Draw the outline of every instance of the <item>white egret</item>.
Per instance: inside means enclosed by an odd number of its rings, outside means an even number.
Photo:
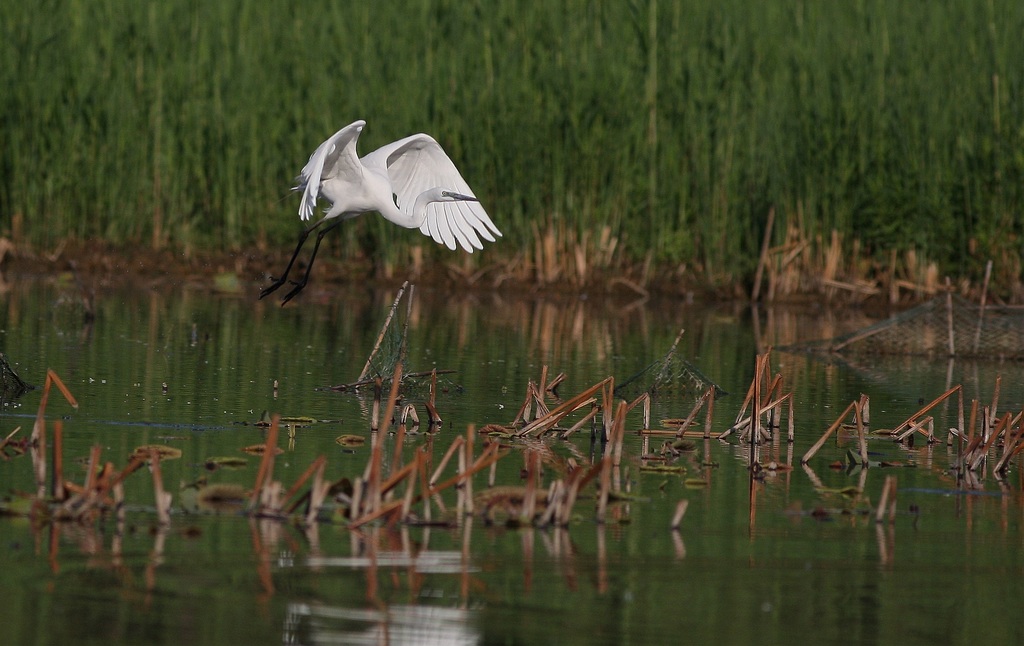
[[[320,195],[332,204],[322,218],[301,233],[295,251],[282,276],[260,293],[261,299],[283,285],[308,235],[329,220],[329,224],[319,232],[304,275],[281,302],[286,303],[305,287],[319,246],[324,235],[344,221],[367,212],[377,211],[387,220],[407,228],[418,228],[437,242],[455,251],[458,245],[470,253],[483,247],[481,239],[493,242],[501,233],[491,220],[454,164],[437,142],[427,134],[416,134],[386,145],[360,158],[356,155],[356,143],[366,121],[358,120],[339,130],[314,151],[298,177],[295,191],[302,191],[302,198],[298,212],[303,222],[310,219]]]

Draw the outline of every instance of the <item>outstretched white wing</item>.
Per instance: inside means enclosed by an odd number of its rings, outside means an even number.
[[[468,252],[484,248],[480,238],[492,242],[502,235],[478,201],[433,202],[426,204],[426,213],[413,213],[418,196],[432,189],[442,189],[469,196],[475,195],[454,164],[441,147],[431,136],[422,133],[413,135],[384,146],[364,157],[363,164],[385,170],[390,180],[398,208],[414,222],[421,222],[420,231],[454,250],[457,242]]]
[[[297,184],[294,190],[302,190],[303,193],[298,213],[302,220],[307,220],[312,217],[320,191],[321,183],[338,175],[348,173],[355,177],[362,175],[362,168],[356,153],[356,142],[361,131],[365,125],[365,121],[357,120],[337,132],[321,144],[312,154],[297,178]]]

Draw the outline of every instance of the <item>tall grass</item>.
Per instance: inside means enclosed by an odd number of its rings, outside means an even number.
[[[1014,0],[950,0],[946,2],[693,0],[686,2],[452,2],[441,0],[378,3],[46,1],[35,3],[0,0],[0,233],[43,248],[69,236],[182,249],[290,245],[298,226],[290,182],[320,140],[355,118],[367,118],[361,151],[419,130],[439,138],[507,236],[489,259],[530,252],[537,231],[562,231],[573,244],[596,246],[606,227],[618,244],[613,264],[652,260],[724,284],[752,275],[768,209],[776,206],[778,233],[795,223],[809,237],[827,239],[833,228],[873,258],[914,247],[953,274],[977,275],[988,257],[1020,257],[1024,190],[1024,4]],[[426,243],[370,217],[343,228],[334,252],[403,260],[402,249]]]

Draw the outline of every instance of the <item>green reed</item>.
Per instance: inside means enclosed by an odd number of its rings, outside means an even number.
[[[624,263],[650,258],[668,267],[686,266],[716,284],[742,280],[752,275],[768,209],[777,208],[776,241],[791,223],[811,238],[837,229],[873,257],[914,247],[953,273],[976,275],[987,258],[1020,255],[1024,181],[1024,4],[1011,0],[922,3],[705,0],[619,3],[559,2],[247,3],[235,0],[212,3],[50,2],[35,4],[1,0],[0,76],[5,95],[0,104],[0,233],[46,248],[69,236],[184,250],[290,245],[299,227],[290,183],[317,144],[344,124],[365,117],[362,151],[416,131],[430,132],[440,140],[507,236],[490,258],[509,258],[531,244],[535,230],[563,227],[580,237],[607,225],[620,241]],[[343,227],[335,253],[380,255],[384,262],[398,262],[418,239],[371,217]]]

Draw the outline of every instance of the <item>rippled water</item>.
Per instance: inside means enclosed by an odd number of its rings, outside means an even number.
[[[172,523],[160,527],[153,507],[153,478],[145,469],[125,481],[127,512],[85,523],[51,522],[42,513],[30,516],[17,493],[35,491],[30,459],[9,452],[0,466],[0,486],[16,513],[0,520],[0,614],[6,643],[167,643],[171,644],[354,643],[910,643],[1021,642],[1022,629],[1005,607],[1016,600],[1022,573],[1022,503],[1019,461],[1001,482],[987,472],[968,490],[949,474],[956,447],[871,440],[872,461],[904,462],[912,468],[834,469],[856,441],[846,432],[802,468],[799,457],[861,392],[870,395],[873,427],[893,427],[952,384],[963,383],[967,397],[991,403],[996,376],[1002,375],[999,411],[1020,410],[1024,392],[1019,364],[937,362],[910,358],[840,362],[774,351],[771,360],[795,398],[796,442],[765,445],[761,459],[795,467],[752,480],[747,449],[731,442],[697,440],[696,452],[679,457],[685,473],[641,473],[641,417],[629,414],[621,480],[633,497],[612,507],[608,523],[595,523],[593,498],[580,499],[573,522],[565,529],[513,529],[467,516],[450,527],[371,525],[353,531],[341,520],[309,526],[230,514],[197,513],[188,493],[197,482],[253,485],[258,460],[240,449],[264,441],[263,412],[316,419],[283,435],[274,476],[288,486],[321,454],[328,478],[357,477],[367,464],[369,444],[347,449],[334,441],[342,433],[369,437],[372,396],[323,389],[357,380],[395,293],[356,286],[335,292],[309,290],[294,307],[256,301],[254,288],[239,296],[192,285],[173,290],[97,291],[90,306],[75,283],[21,281],[0,297],[0,348],[24,378],[39,385],[52,367],[81,404],[76,411],[51,391],[46,418],[62,422],[65,477],[80,484],[91,447],[120,469],[135,446],[157,443],[179,448],[183,457],[162,462],[163,483],[174,497]],[[550,299],[418,290],[411,308],[396,315],[408,328],[407,371],[443,370],[436,406],[444,422],[439,432],[410,436],[404,456],[425,445],[438,456],[467,426],[511,422],[543,368],[567,374],[558,392],[565,399],[612,375],[621,383],[663,357],[682,328],[679,354],[730,393],[715,404],[714,433],[727,429],[740,410],[759,349],[835,334],[868,322],[857,312],[800,311],[587,298]],[[545,485],[570,457],[584,464],[592,458],[589,431],[567,440],[548,440]],[[0,432],[29,433],[41,397],[38,389],[4,406]],[[662,389],[653,402],[652,419],[686,416],[693,405],[693,393],[682,387]],[[895,521],[878,525],[870,511],[890,474],[899,481]],[[496,483],[522,482],[522,447],[514,444],[495,470]],[[210,470],[207,459],[223,455],[249,460],[243,468]],[[937,433],[956,422],[952,405],[936,408]],[[683,498],[690,503],[678,533],[668,529],[675,508]],[[426,388],[406,393],[425,417]],[[473,487],[483,489],[490,474],[480,473]],[[383,438],[389,459],[395,436]]]

